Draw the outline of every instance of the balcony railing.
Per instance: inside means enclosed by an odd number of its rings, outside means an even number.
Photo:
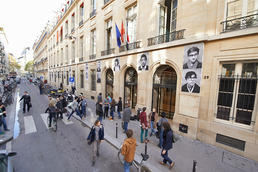
[[[96,58],[96,54],[93,54],[89,56],[89,59],[92,60]]]
[[[119,52],[122,52],[135,49],[140,48],[140,45],[141,41],[137,41],[139,42],[135,42],[125,45],[124,45],[119,48]]]
[[[110,1],[112,0],[104,0],[104,5],[105,5]]]
[[[75,30],[74,26],[71,30],[71,32],[72,34]]]
[[[228,20],[221,22],[221,23],[223,27],[223,31],[221,32],[226,32],[231,31],[244,29],[252,27],[258,26],[258,14],[252,14],[254,15],[250,15],[242,17],[229,20]]]
[[[148,38],[148,46],[150,46],[164,43],[169,42],[176,40],[183,39],[184,37],[184,33],[185,29],[182,29],[182,30],[171,32],[171,33],[158,36],[152,38]]]
[[[113,49],[109,49],[107,50],[101,51],[101,56],[110,55],[110,54],[114,54],[115,50],[115,48],[111,48]]]
[[[79,57],[79,62],[82,62],[83,61],[83,57],[81,57],[80,59]]]
[[[90,14],[90,18],[96,15],[96,9],[94,9]]]
[[[83,19],[79,22],[79,26],[82,26],[83,24]]]

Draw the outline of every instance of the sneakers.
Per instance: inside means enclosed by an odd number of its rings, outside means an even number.
[[[175,164],[175,162],[172,162],[169,167],[169,169],[172,169]]]

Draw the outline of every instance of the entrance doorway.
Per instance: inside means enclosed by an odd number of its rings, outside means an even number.
[[[127,69],[125,73],[124,84],[124,106],[126,103],[130,103],[130,107],[134,109],[137,103],[137,87],[138,75],[136,70],[132,67],[131,67]]]
[[[153,82],[152,101],[152,108],[155,108],[157,112],[159,115],[163,112],[165,112],[167,116],[165,117],[172,119],[173,119],[173,117],[175,112],[176,92],[177,80],[177,76],[175,70],[171,67],[167,65],[161,65],[156,71],[153,77]]]
[[[113,86],[114,78],[113,71],[109,68],[106,73],[106,96],[108,95],[112,97],[113,99]]]

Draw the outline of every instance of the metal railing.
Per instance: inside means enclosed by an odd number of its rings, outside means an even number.
[[[101,56],[110,55],[110,54],[114,54],[115,50],[115,48],[112,48],[107,50],[101,51]]]
[[[140,48],[140,45],[141,41],[137,41],[139,42],[135,42],[128,44],[124,45],[119,48],[119,52],[123,52],[126,51]]]
[[[83,19],[79,22],[79,26],[82,26],[83,24]]]
[[[176,31],[175,31],[168,34],[160,35],[155,37],[149,38],[148,39],[148,46],[150,46],[164,43],[169,42],[176,40],[183,39],[184,37],[184,33],[185,29],[180,30]]]
[[[93,54],[89,56],[90,61],[91,60],[96,58],[96,54]]]
[[[226,32],[231,31],[244,29],[252,27],[254,27],[258,26],[258,14],[252,14],[254,15],[250,15],[229,20],[228,20],[221,22],[221,23],[223,27],[223,28],[222,32]]]
[[[90,18],[96,15],[96,9],[94,9],[90,14]]]

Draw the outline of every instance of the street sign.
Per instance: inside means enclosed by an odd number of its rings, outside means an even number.
[[[74,77],[70,77],[69,80],[69,82],[73,83],[74,81]]]

